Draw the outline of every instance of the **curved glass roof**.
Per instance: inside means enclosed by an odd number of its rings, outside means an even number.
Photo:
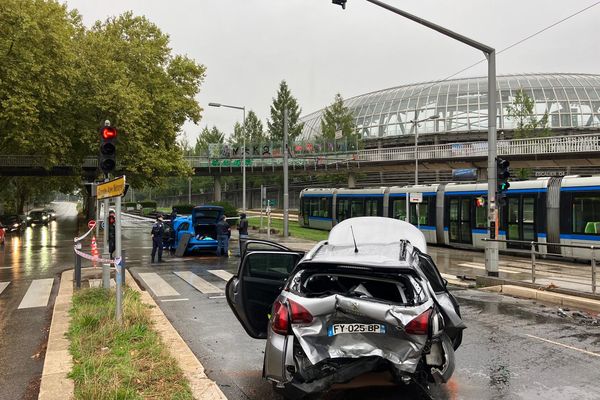
[[[487,131],[487,76],[412,84],[386,89],[346,99],[345,104],[354,114],[358,131],[364,139],[414,134],[414,125],[409,121],[426,119],[439,114],[439,119],[428,120],[420,123],[418,129],[419,134],[479,131]],[[516,122],[506,116],[506,106],[512,103],[518,90],[522,89],[535,102],[534,111],[538,119],[548,113],[548,128],[593,128],[600,129],[600,75],[588,74],[549,73],[539,74],[502,75],[497,77],[498,94],[497,99],[497,130],[516,128]],[[300,118],[305,124],[300,140],[309,140],[321,134],[320,123],[323,109]]]

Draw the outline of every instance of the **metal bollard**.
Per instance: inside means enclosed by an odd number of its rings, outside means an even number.
[[[75,257],[75,268],[74,266],[75,283],[76,289],[80,289],[81,287],[81,257],[76,253],[74,253]]]
[[[591,246],[591,271],[592,287],[592,291],[595,295],[596,293],[596,262],[595,257],[594,246]]]
[[[535,242],[531,242],[531,258],[532,266],[531,271],[532,279],[532,283],[535,283],[536,276],[535,275],[536,266],[535,247]]]

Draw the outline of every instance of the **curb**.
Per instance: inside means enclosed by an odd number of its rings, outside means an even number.
[[[53,400],[58,399],[73,398],[74,388],[74,382],[66,376],[71,371],[73,364],[72,358],[69,352],[69,341],[65,336],[68,330],[70,322],[69,311],[72,303],[73,287],[72,283],[73,277],[73,270],[67,270],[62,273],[59,285],[59,290],[55,302],[44,363],[38,398],[40,400]]]
[[[198,400],[226,400],[226,397],[216,383],[205,375],[204,368],[200,362],[166,317],[160,308],[148,292],[141,289],[129,271],[130,270],[126,270],[127,277],[126,282],[127,286],[138,292],[143,303],[148,304],[151,308],[151,318],[157,331],[170,353],[178,363],[190,385],[194,398]]]
[[[593,312],[600,313],[600,301],[591,299],[545,291],[518,286],[510,285],[499,285],[479,289],[484,291],[500,293],[516,297],[525,298],[563,306]]]
[[[475,288],[477,284],[473,281],[465,281],[454,275],[444,274],[446,273],[441,273],[442,278],[444,278],[448,283],[450,285],[463,288]]]

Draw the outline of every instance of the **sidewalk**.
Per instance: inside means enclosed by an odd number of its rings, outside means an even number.
[[[59,292],[55,304],[48,342],[38,400],[72,399],[74,395],[74,382],[66,376],[71,371],[73,363],[71,355],[68,349],[69,342],[65,335],[69,328],[70,317],[68,313],[71,306],[71,301],[73,293],[73,270],[66,270],[61,276]],[[208,378],[204,372],[204,367],[168,320],[149,293],[141,289],[127,270],[125,285],[140,293],[142,301],[152,309],[151,316],[154,328],[159,334],[173,358],[177,361],[186,378],[189,382],[194,398],[198,400],[226,400],[225,396],[215,382]],[[96,282],[101,276],[101,269],[86,269],[82,270],[82,287],[94,286]]]

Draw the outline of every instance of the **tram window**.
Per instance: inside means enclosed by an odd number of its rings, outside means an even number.
[[[308,216],[310,215],[310,202],[309,198],[304,197],[303,199],[302,197],[302,209],[303,215]]]
[[[523,223],[533,224],[534,223],[535,211],[535,199],[531,197],[524,197],[523,200]]]
[[[337,221],[340,222],[348,218],[350,218],[350,200],[346,199],[342,199],[338,198],[337,203],[337,214],[336,212]]]
[[[600,196],[594,195],[577,195],[573,197],[572,205],[573,227],[573,233],[592,234],[600,234]]]
[[[362,199],[355,199],[351,201],[351,216],[354,217],[360,217],[365,215],[364,208],[364,200]]]
[[[379,199],[367,199],[365,202],[365,216],[377,216],[380,214],[379,211],[381,200]]]
[[[392,218],[393,218],[405,221],[406,217],[406,200],[407,199],[404,198],[400,199],[394,199],[392,203],[392,215],[391,213]]]
[[[410,223],[414,225],[428,225],[429,220],[428,216],[429,212],[429,205],[430,197],[423,197],[422,203],[410,203],[409,208],[410,208],[409,217]],[[418,210],[419,212],[418,224],[417,221],[417,217],[416,210],[417,206],[420,208]]]
[[[487,227],[487,212],[488,214],[487,203],[485,206],[481,207],[475,207],[475,227],[478,229],[486,229]]]
[[[326,197],[321,197],[319,200],[319,211],[320,217],[326,218],[330,218],[330,205],[331,199]]]

